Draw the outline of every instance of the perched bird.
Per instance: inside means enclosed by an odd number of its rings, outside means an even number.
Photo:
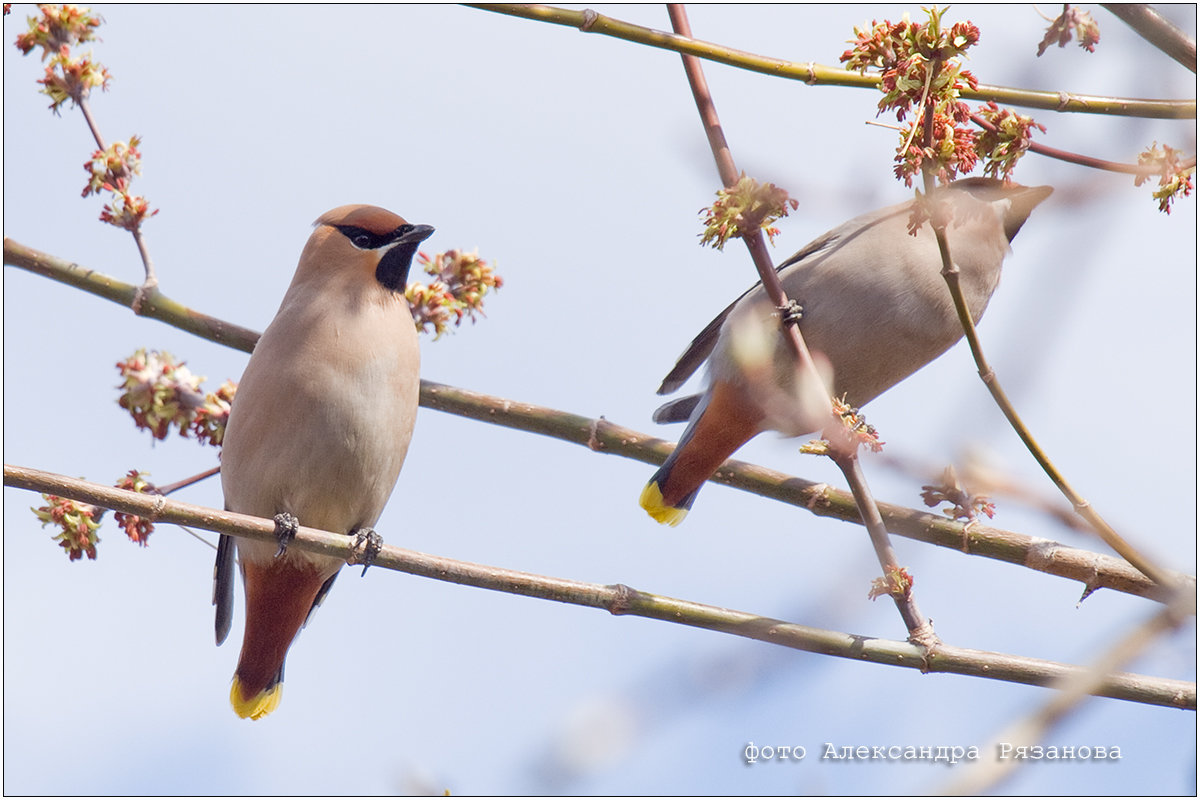
[[[371,527],[376,523],[394,487],[409,447],[418,404],[420,360],[416,328],[404,295],[413,254],[434,228],[410,223],[383,208],[351,204],[331,210],[317,220],[277,314],[256,345],[234,397],[223,442],[221,476],[226,509],[275,520],[280,544],[221,536],[214,574],[217,644],[228,636],[232,616],[234,550],[239,557],[247,607],[244,639],[231,690],[231,702],[237,715],[257,719],[273,711],[280,701],[285,656],[299,630],[330,588],[344,560],[286,548],[298,524],[378,540]]]
[[[646,485],[639,502],[656,521],[676,526],[684,518],[701,486],[736,449],[765,429],[796,436],[818,430],[829,410],[824,389],[858,408],[936,358],[962,337],[962,329],[941,271],[942,263],[933,229],[926,221],[910,236],[915,200],[861,215],[824,234],[777,267],[786,295],[800,307],[800,330],[816,364],[832,376],[832,386],[817,387],[796,369],[797,361],[780,332],[780,314],[771,305],[762,284],[754,286],[713,320],[692,342],[659,387],[658,394],[672,394],[708,359],[708,385],[704,392],[667,403],[654,413],[656,423],[690,421],[677,447]],[[999,280],[1002,262],[1011,242],[1033,209],[1053,191],[1049,186],[1028,188],[988,178],[967,178],[934,190],[927,199],[953,216],[946,230],[949,250],[960,271],[963,291],[974,319],[980,319]]]

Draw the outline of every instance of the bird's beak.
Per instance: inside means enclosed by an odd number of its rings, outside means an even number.
[[[1036,187],[1022,187],[1012,192],[1008,197],[1010,204],[1004,215],[1004,226],[1007,239],[1011,242],[1027,219],[1033,209],[1048,197],[1054,191],[1052,186],[1038,186]]]
[[[419,224],[413,226],[411,230],[399,238],[396,242],[410,244],[415,244],[423,241],[428,238],[436,231],[434,227],[427,225]]]

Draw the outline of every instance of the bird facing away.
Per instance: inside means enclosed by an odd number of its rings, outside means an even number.
[[[861,215],[824,234],[776,267],[786,295],[801,307],[800,330],[822,373],[832,373],[831,393],[857,408],[863,405],[948,350],[964,334],[941,270],[942,263],[935,235],[928,220],[911,236],[908,228],[916,200]],[[689,421],[678,445],[642,491],[639,504],[658,522],[675,526],[682,521],[704,481],[745,442],[766,429],[794,437],[818,430],[829,412],[826,394],[796,369],[796,359],[781,333],[779,317],[760,282],[728,307],[693,340],[660,386],[658,394],[674,393],[707,358],[708,385],[701,394],[680,398],[657,409],[655,422]],[[952,259],[960,271],[962,288],[974,320],[980,319],[996,287],[1009,244],[1033,210],[1053,188],[1006,185],[992,178],[967,178],[933,190],[927,199],[952,215],[946,233]]]
[[[274,710],[280,701],[285,655],[301,627],[331,587],[344,560],[285,548],[298,523],[324,530],[370,537],[397,480],[409,446],[418,405],[420,360],[416,328],[404,295],[413,254],[434,228],[411,224],[383,208],[351,204],[331,210],[317,220],[277,314],[256,344],[234,398],[223,443],[221,473],[226,510],[275,519],[280,544],[221,535],[214,574],[217,644],[227,637],[232,618],[234,553],[236,548],[245,590],[246,622],[243,643],[231,690],[231,702],[238,716],[258,719]]]

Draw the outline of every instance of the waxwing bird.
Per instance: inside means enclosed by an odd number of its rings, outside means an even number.
[[[383,208],[351,204],[331,210],[317,220],[279,310],[252,353],[233,402],[223,443],[221,474],[226,510],[275,519],[281,544],[221,536],[214,575],[217,644],[227,637],[232,617],[234,551],[238,554],[247,607],[243,645],[231,688],[231,702],[237,715],[257,719],[273,711],[280,701],[285,654],[308,616],[329,590],[344,560],[285,548],[297,523],[329,531],[369,536],[394,487],[409,446],[418,405],[420,360],[416,328],[404,295],[413,254],[434,228],[411,224]]]
[[[941,271],[942,263],[933,229],[926,220],[913,236],[908,233],[916,199],[856,217],[813,241],[777,267],[786,295],[801,307],[800,330],[819,367],[832,374],[831,393],[858,408],[939,356],[962,337],[962,329]],[[828,410],[827,396],[796,370],[796,360],[780,332],[780,317],[759,283],[729,306],[694,339],[658,389],[660,395],[674,392],[708,359],[708,385],[703,393],[671,401],[654,412],[655,422],[689,421],[676,448],[647,484],[640,497],[641,506],[660,523],[675,525],[682,521],[704,481],[745,442],[766,429],[793,437],[818,430]],[[961,272],[961,284],[974,320],[980,319],[997,284],[1009,244],[1033,209],[1053,191],[1047,186],[1029,188],[988,178],[967,178],[934,190],[927,198],[952,216],[946,232],[951,256]]]

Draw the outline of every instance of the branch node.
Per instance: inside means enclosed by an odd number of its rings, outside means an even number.
[[[154,497],[154,505],[150,513],[149,518],[151,522],[157,522],[166,508],[167,502],[167,498],[162,494],[156,494]]]
[[[588,8],[582,11],[583,20],[578,29],[583,32],[590,32],[600,15],[592,9]]]
[[[817,81],[815,66],[815,62],[811,61],[806,64],[807,74],[803,81],[809,85],[815,85]]]
[[[612,594],[611,599],[605,607],[612,615],[622,615],[630,612],[633,606],[633,602],[638,595],[636,590],[624,584],[611,584],[607,588],[611,590]]]
[[[969,525],[967,524],[962,524],[960,528],[961,534],[961,552],[968,554],[972,552],[970,544]],[[974,520],[971,521],[973,524]]]
[[[598,437],[598,428],[602,421],[606,419],[602,416],[590,421],[588,438],[586,444],[588,448],[594,451],[602,451],[605,447]]]
[[[135,292],[130,306],[132,311],[137,315],[141,316],[143,303],[150,295],[156,291],[158,282],[156,278],[151,278],[137,288]]]
[[[926,620],[917,627],[911,631],[908,638],[909,642],[923,649],[922,662],[920,669],[924,675],[930,671],[929,657],[941,643],[933,628],[931,621]]]

